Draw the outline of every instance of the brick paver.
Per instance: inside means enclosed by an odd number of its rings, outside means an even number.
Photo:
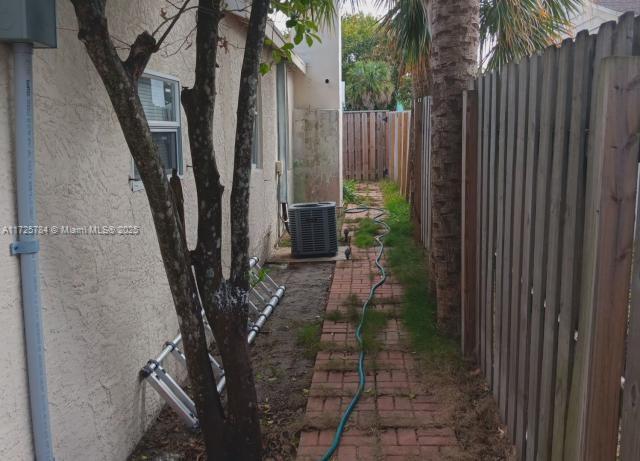
[[[333,459],[346,461],[383,460],[392,461],[452,459],[459,448],[453,429],[446,426],[447,417],[445,407],[421,387],[415,370],[413,357],[408,346],[408,334],[397,315],[390,318],[380,337],[382,348],[375,356],[367,357],[365,392],[352,414],[338,450]],[[338,422],[358,386],[357,361],[358,357],[357,346],[354,336],[355,327],[347,320],[334,321],[328,319],[323,322],[321,335],[322,349],[317,355],[305,416],[305,429],[301,434],[297,460],[302,461],[317,460],[324,454],[332,442]],[[351,260],[337,262],[326,309],[327,316],[333,311],[341,311],[343,319],[349,312],[348,302],[354,293],[361,300],[367,298],[371,285],[380,278],[374,263],[376,249],[359,249],[353,246]],[[371,308],[393,313],[399,312],[403,298],[403,286],[390,276],[385,284],[377,290],[376,298],[383,301]],[[381,193],[375,184],[368,184],[368,196],[379,205],[382,201]],[[349,218],[366,215],[362,214],[348,214]]]

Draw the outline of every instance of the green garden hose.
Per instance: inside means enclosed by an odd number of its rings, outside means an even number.
[[[366,381],[364,358],[365,360],[365,353],[363,345],[362,331],[368,306],[373,298],[378,287],[384,284],[387,276],[383,267],[380,262],[384,251],[384,245],[383,240],[389,231],[389,226],[383,221],[380,218],[386,214],[385,210],[380,208],[364,207],[360,207],[346,210],[346,213],[355,213],[373,211],[380,212],[373,219],[374,222],[382,226],[385,231],[381,234],[376,236],[375,238],[379,246],[375,261],[377,267],[382,278],[371,287],[369,295],[363,305],[361,318],[355,334],[360,350],[358,363],[359,385],[355,394],[342,416],[333,439],[332,444],[321,459],[323,461],[329,461],[338,448],[343,433],[350,416],[357,404],[364,390]]]

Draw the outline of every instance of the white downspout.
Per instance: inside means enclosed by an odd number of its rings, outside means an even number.
[[[48,404],[41,305],[38,257],[39,248],[38,235],[30,226],[37,226],[35,195],[35,167],[33,121],[32,45],[24,43],[13,43],[14,59],[15,129],[18,224],[18,230],[18,241],[11,244],[11,253],[20,257],[21,282],[28,378],[31,418],[35,455],[36,461],[53,461],[53,455]]]

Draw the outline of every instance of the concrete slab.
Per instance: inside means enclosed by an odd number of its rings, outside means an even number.
[[[320,257],[296,258],[292,256],[290,247],[277,247],[267,261],[269,263],[306,263],[329,262],[341,261],[346,260],[345,253],[346,246],[339,246],[337,256],[329,257]]]

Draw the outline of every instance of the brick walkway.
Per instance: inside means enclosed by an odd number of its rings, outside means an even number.
[[[453,429],[442,422],[450,421],[442,404],[420,384],[412,355],[408,346],[408,334],[402,325],[399,314],[403,297],[403,287],[391,277],[376,292],[377,305],[373,308],[392,313],[381,335],[382,350],[367,358],[367,375],[365,392],[352,414],[334,460],[387,460],[392,461],[456,459],[459,449]],[[322,347],[317,356],[306,411],[305,429],[302,433],[298,450],[298,461],[318,460],[330,446],[339,420],[358,386],[357,361],[358,356],[354,334],[355,327],[347,320],[337,322],[325,319],[321,335]],[[340,311],[344,319],[349,313],[346,303],[355,295],[363,301],[368,296],[371,285],[380,278],[374,263],[376,249],[359,249],[353,246],[352,260],[337,262],[325,315],[332,319],[331,311]],[[369,195],[375,203],[381,203],[380,193],[375,185],[369,185]]]

